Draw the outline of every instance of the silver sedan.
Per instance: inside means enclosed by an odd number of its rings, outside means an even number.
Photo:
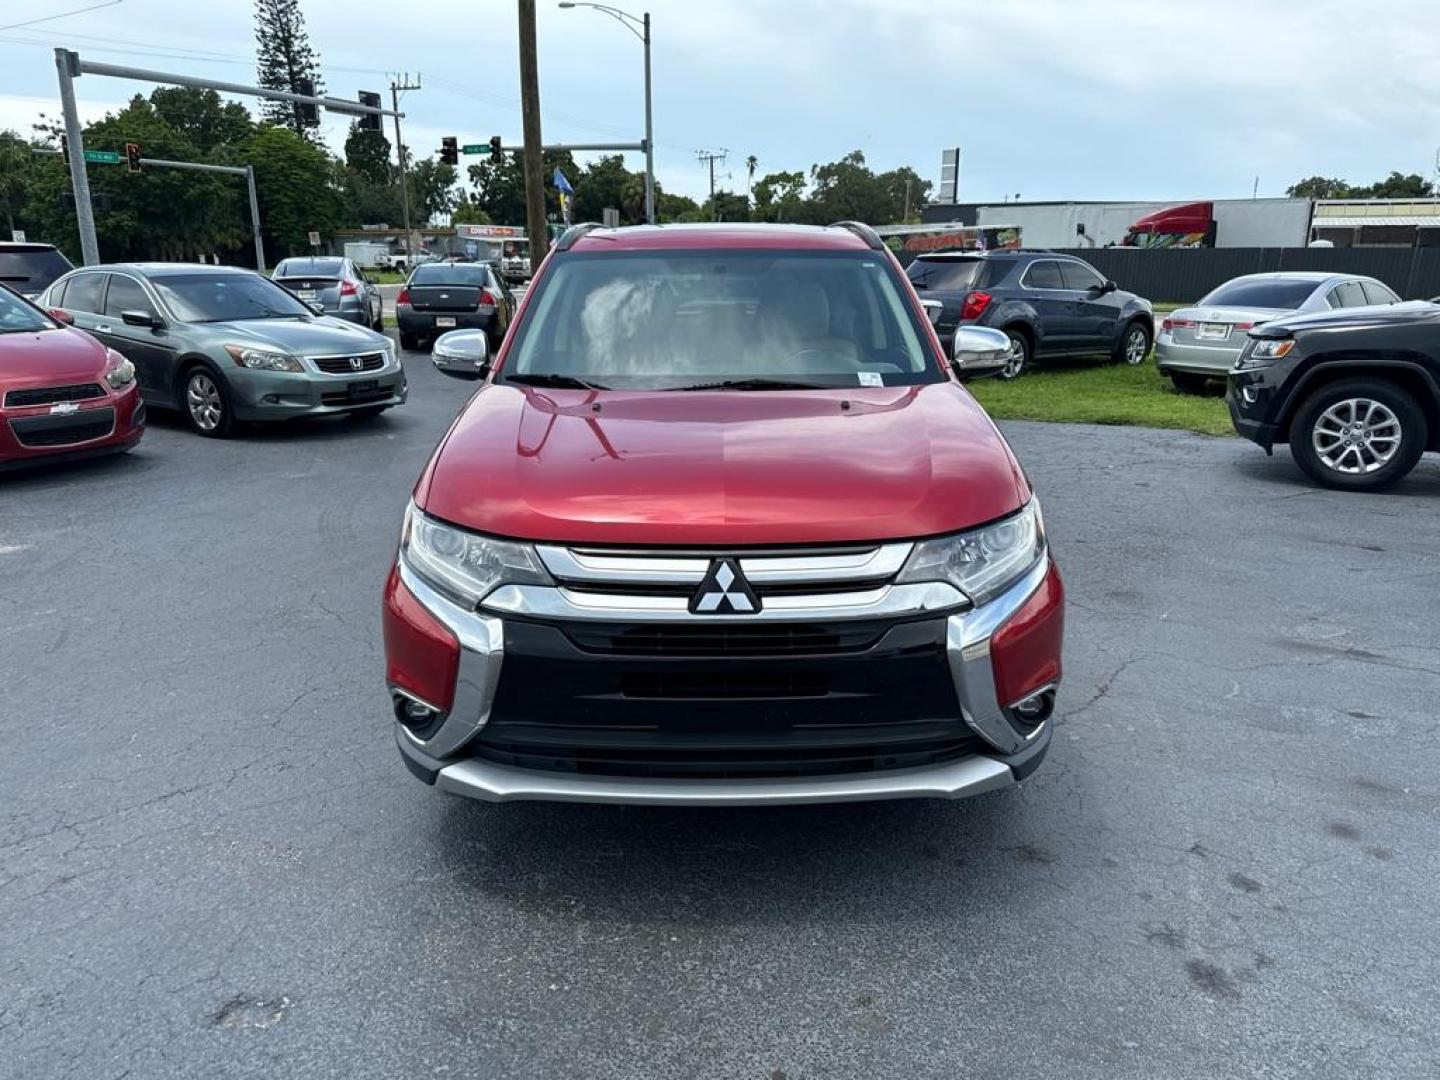
[[[1209,379],[1224,379],[1245,345],[1248,331],[1255,326],[1291,314],[1396,303],[1400,298],[1380,281],[1368,277],[1317,272],[1294,271],[1246,275],[1232,279],[1207,294],[1194,306],[1175,310],[1163,319],[1155,344],[1156,361],[1160,371],[1171,378],[1178,390],[1199,392]]]

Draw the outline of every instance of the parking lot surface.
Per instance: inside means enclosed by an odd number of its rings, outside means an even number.
[[[1038,486],[1070,594],[1065,680],[1050,760],[1021,789],[955,804],[925,802],[772,810],[641,809],[472,803],[439,795],[403,770],[392,742],[381,656],[378,596],[410,485],[470,386],[442,378],[410,354],[411,403],[369,423],[338,419],[204,441],[161,419],[127,458],[0,480],[0,732],[0,1077],[681,1077],[1433,1077],[1440,1068],[1434,989],[1440,982],[1439,618],[1440,468],[1430,459],[1388,495],[1342,495],[1308,486],[1283,453],[1272,460],[1242,441],[1136,429],[1012,424],[1005,428]]]

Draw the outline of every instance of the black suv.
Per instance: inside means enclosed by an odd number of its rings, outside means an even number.
[[[0,242],[0,281],[28,299],[33,300],[48,288],[53,282],[73,268],[68,259],[51,244],[18,242]]]
[[[962,324],[978,324],[1002,330],[1013,340],[1011,359],[999,377],[1013,380],[1035,360],[1058,356],[1105,354],[1134,365],[1145,361],[1155,332],[1150,301],[1123,291],[1084,261],[1070,256],[1042,251],[996,251],[992,252],[945,252],[919,256],[907,267],[907,274],[924,304],[948,354],[956,328]]]
[[[1276,443],[1288,443],[1296,463],[1312,478],[1330,488],[1373,491],[1399,480],[1413,468],[1423,452],[1440,450],[1440,303],[1414,302],[1392,305],[1352,308],[1279,319],[1254,329],[1228,377],[1227,400],[1235,430],[1270,452]]]

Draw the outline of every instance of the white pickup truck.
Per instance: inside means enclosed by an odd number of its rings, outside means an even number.
[[[414,266],[436,260],[437,256],[431,253],[422,251],[416,253],[413,257],[404,252],[380,254],[376,257],[375,264],[377,268],[396,271],[405,273]]]

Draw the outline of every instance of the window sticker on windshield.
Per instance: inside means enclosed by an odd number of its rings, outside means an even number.
[[[857,373],[860,385],[867,387],[883,387],[884,383],[882,375],[876,372],[861,371]]]

